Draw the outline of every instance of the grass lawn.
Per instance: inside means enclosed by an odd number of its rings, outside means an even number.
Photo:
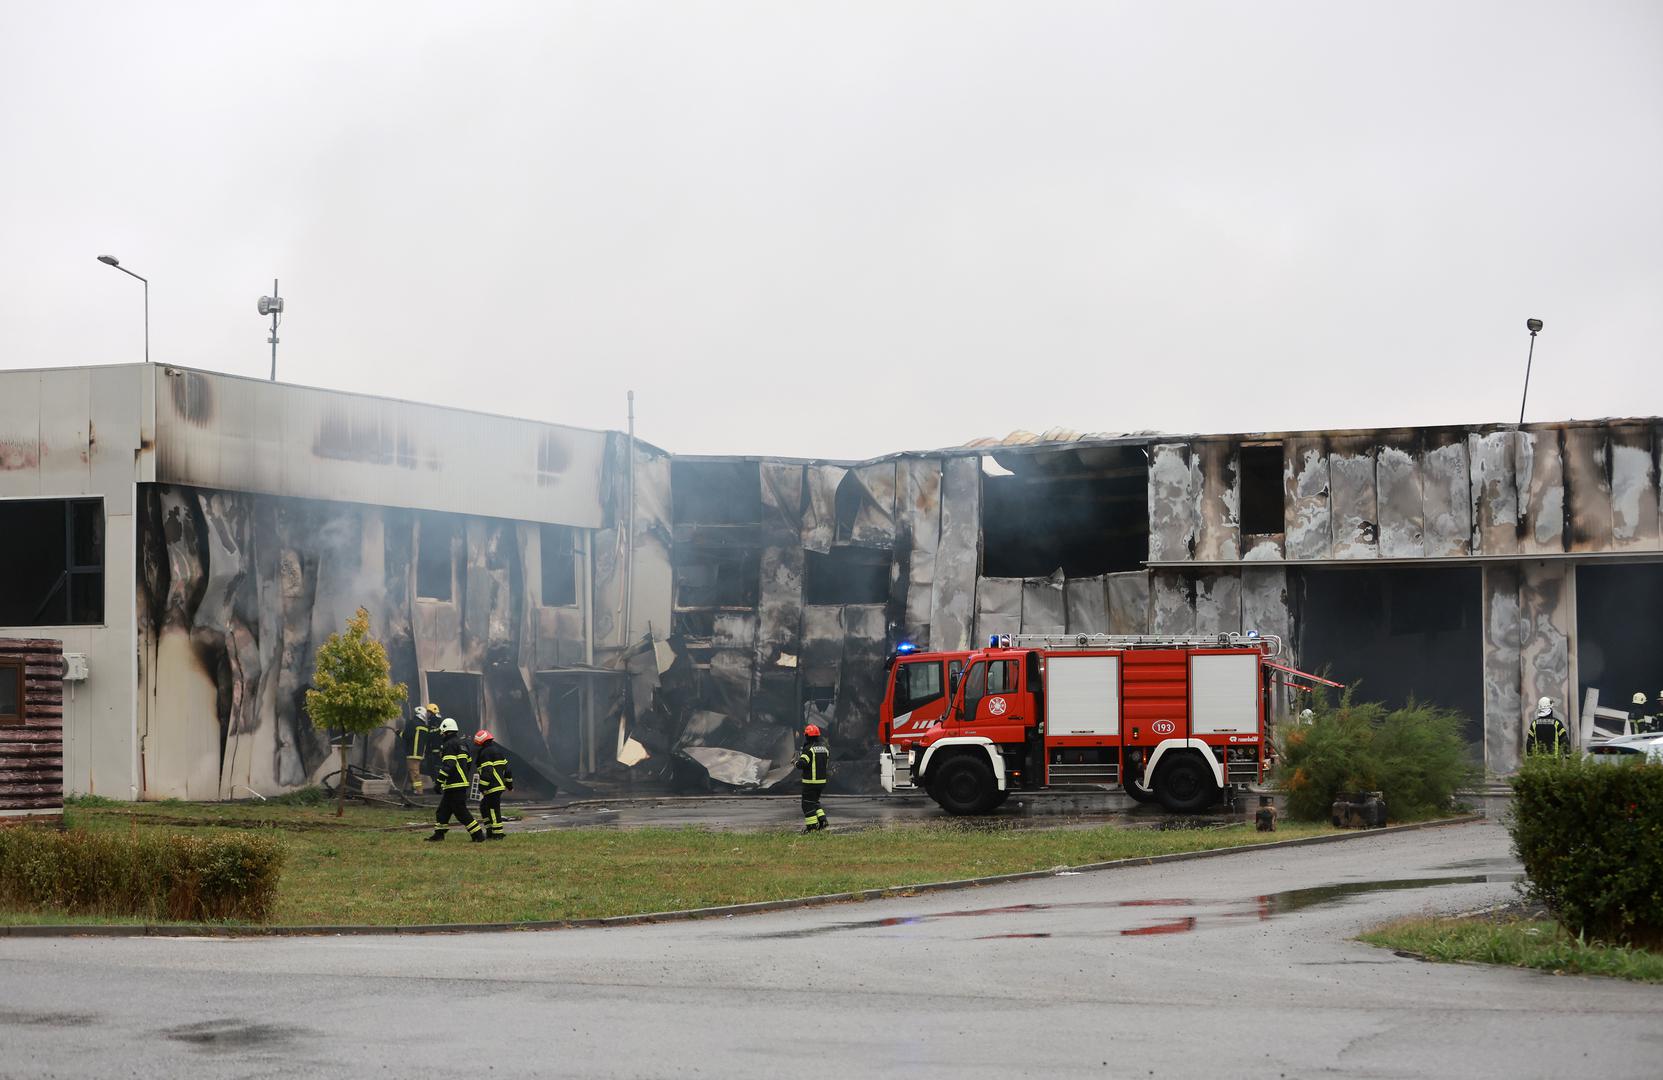
[[[1460,918],[1413,918],[1390,923],[1359,936],[1365,942],[1414,954],[1431,960],[1477,962],[1537,969],[1556,973],[1603,975],[1647,982],[1663,982],[1663,954],[1640,949],[1581,942],[1552,921],[1506,917],[1472,916]]]
[[[88,830],[202,832],[271,828],[287,847],[274,924],[406,924],[548,920],[597,917],[807,896],[1259,843],[1332,832],[1328,826],[1283,822],[1276,833],[1259,834],[1249,825],[1162,831],[1124,828],[984,830],[951,823],[930,823],[854,832],[805,835],[795,831],[726,833],[697,829],[581,829],[511,834],[505,842],[474,846],[456,829],[444,844],[423,843],[424,831],[403,828],[425,819],[420,811],[350,806],[343,820],[333,817],[333,806],[163,803],[119,804],[83,800],[65,809],[69,827]],[[3,923],[70,922],[49,912],[0,912]]]

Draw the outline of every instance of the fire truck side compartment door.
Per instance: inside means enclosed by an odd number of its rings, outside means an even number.
[[[1047,736],[1090,735],[1117,735],[1119,731],[1120,706],[1119,697],[1120,675],[1118,657],[1101,655],[1052,655],[1047,658],[1046,678]]]
[[[1259,731],[1258,655],[1253,653],[1213,654],[1197,653],[1190,657],[1191,735],[1228,734],[1250,734]]]

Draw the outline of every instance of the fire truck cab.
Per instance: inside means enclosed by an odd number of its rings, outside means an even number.
[[[890,662],[889,688],[880,722],[881,776],[886,791],[924,790],[950,814],[984,813],[1000,805],[1013,790],[1035,790],[1064,784],[1122,788],[1137,801],[1156,800],[1173,812],[1196,812],[1216,803],[1235,787],[1260,782],[1266,765],[1265,730],[1272,670],[1292,671],[1271,661],[1280,654],[1280,640],[1272,636],[1222,634],[1211,637],[998,635],[984,649],[967,653],[898,653]]]

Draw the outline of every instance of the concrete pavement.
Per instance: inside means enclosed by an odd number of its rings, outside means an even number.
[[[962,892],[727,919],[618,929],[391,939],[0,940],[0,1076],[446,1076],[999,1077],[1064,1075],[1190,1077],[1653,1077],[1663,1070],[1663,988],[1472,966],[1427,965],[1347,940],[1362,927],[1400,914],[1473,909],[1509,898],[1516,872],[1501,828],[1484,823],[1323,845],[1084,874]]]

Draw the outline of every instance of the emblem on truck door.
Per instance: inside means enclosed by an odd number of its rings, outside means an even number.
[[[994,697],[989,700],[988,709],[990,714],[996,716],[1003,715],[1006,711],[1008,706],[1006,700],[1001,697]]]
[[[1156,720],[1151,725],[1151,729],[1154,733],[1164,735],[1173,733],[1176,729],[1176,723],[1170,720]]]

